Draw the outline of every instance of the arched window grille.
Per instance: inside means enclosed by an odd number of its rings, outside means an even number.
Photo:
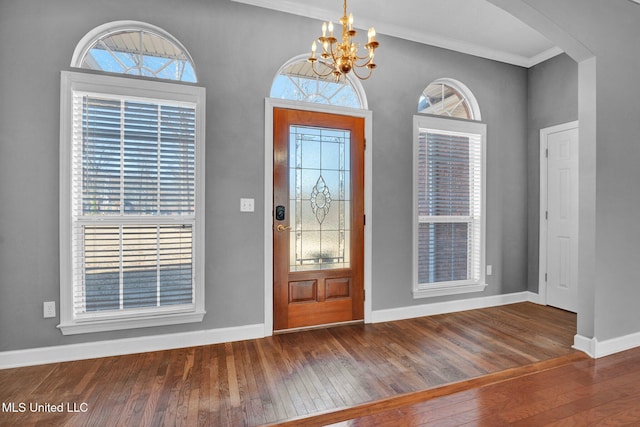
[[[479,107],[471,91],[461,82],[451,79],[444,78],[436,80],[428,85],[422,93],[419,99],[418,106],[418,113],[430,114],[477,121],[481,120]]]
[[[363,109],[367,108],[366,96],[360,82],[348,75],[344,81],[337,82],[332,76],[322,77],[317,76],[311,69],[311,65],[306,59],[308,55],[302,55],[287,61],[279,70],[275,77],[271,88],[270,97],[275,98],[355,108]],[[327,67],[320,62],[315,65],[320,68]]]
[[[119,21],[100,26],[89,33],[81,40],[74,53],[71,65],[73,67],[131,75],[186,82],[197,82],[193,61],[187,51],[178,40],[162,29],[146,23],[133,21]]]

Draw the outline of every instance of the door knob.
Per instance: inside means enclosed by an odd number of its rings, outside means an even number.
[[[288,230],[292,229],[291,228],[290,226],[285,226],[281,224],[278,224],[276,228],[276,230],[280,232]]]

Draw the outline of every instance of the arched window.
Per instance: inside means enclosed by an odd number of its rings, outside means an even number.
[[[134,75],[186,82],[197,82],[193,62],[187,51],[175,38],[165,31],[150,24],[133,21],[120,21],[99,26],[89,33],[80,41],[73,56],[71,67],[98,70],[115,73]]]
[[[274,98],[308,102],[346,107],[366,109],[367,103],[363,88],[358,80],[349,74],[345,80],[337,82],[332,76],[322,77],[317,76],[311,69],[311,65],[306,59],[307,55],[301,55],[293,58],[285,63],[280,69],[274,79],[271,89],[270,97]],[[319,61],[316,65],[318,68],[327,67]]]
[[[418,107],[419,114],[414,116],[414,197],[413,201],[414,223],[414,281],[413,292],[415,298],[483,291],[486,287],[485,274],[485,175],[486,125],[480,122],[480,111],[473,95],[462,83],[449,79],[439,79],[430,84],[421,95]]]
[[[426,87],[419,99],[418,106],[418,112],[422,113],[445,116],[456,118],[472,120],[481,120],[479,107],[475,98],[469,89],[462,83],[452,79],[443,78],[434,81]]]
[[[186,49],[165,31],[145,23],[127,21],[106,24],[93,30],[83,38],[75,49],[71,65],[78,69],[61,73],[61,91],[60,188],[61,244],[63,248],[60,256],[61,322],[59,326],[64,335],[202,321],[204,314],[204,241],[201,231],[204,227],[204,186],[205,88],[183,82],[196,82],[195,70]],[[90,74],[86,69],[104,71]]]

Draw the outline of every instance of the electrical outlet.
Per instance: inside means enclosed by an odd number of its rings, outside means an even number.
[[[56,317],[56,310],[55,301],[50,301],[48,302],[44,302],[43,307],[43,314],[44,318],[51,318]]]
[[[252,198],[241,198],[240,201],[240,211],[243,212],[254,212],[254,199]]]
[[[486,268],[486,274],[487,276],[491,276],[492,274],[492,265],[487,265]]]

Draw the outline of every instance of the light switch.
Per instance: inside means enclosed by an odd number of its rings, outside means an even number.
[[[254,199],[252,198],[241,198],[240,201],[240,211],[243,212],[254,212]]]

